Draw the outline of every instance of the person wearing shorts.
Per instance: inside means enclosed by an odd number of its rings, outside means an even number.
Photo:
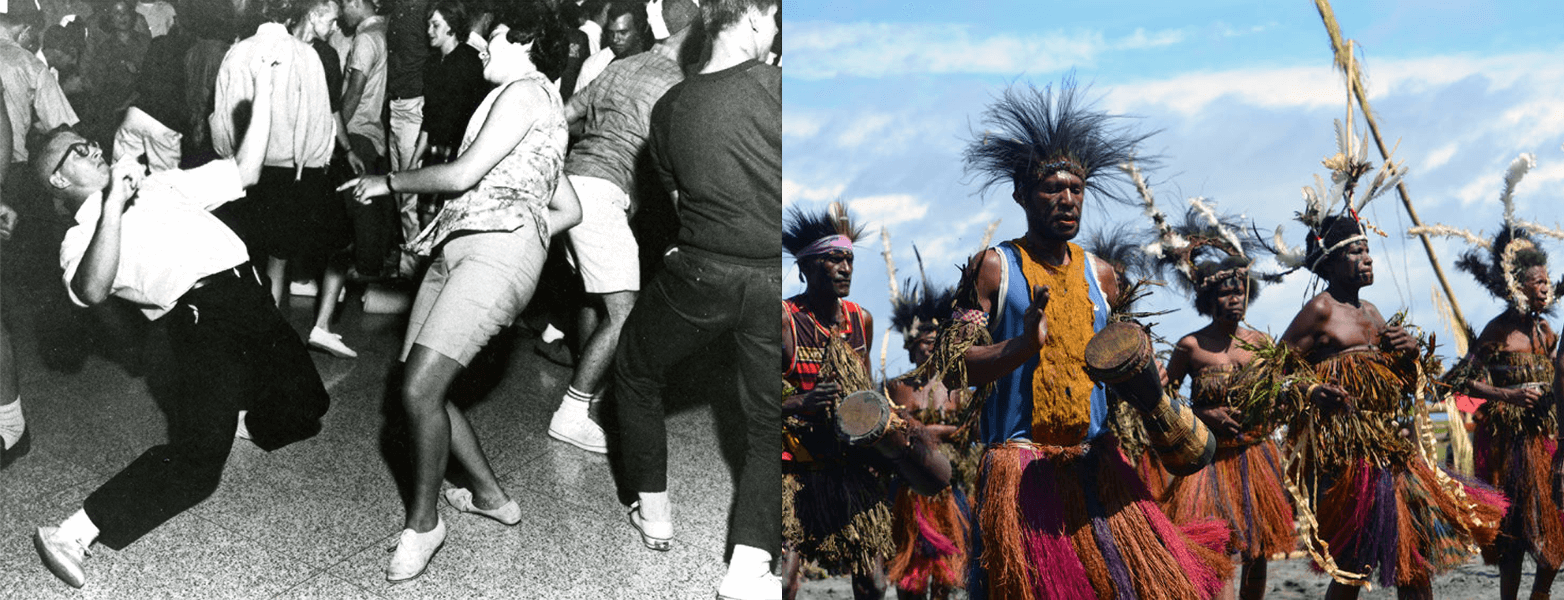
[[[566,109],[567,120],[580,127],[581,136],[566,159],[565,170],[580,199],[584,221],[569,232],[569,257],[578,269],[590,301],[580,310],[584,343],[571,384],[550,422],[549,436],[593,453],[606,453],[606,440],[601,426],[591,420],[588,409],[601,396],[610,363],[641,284],[639,247],[630,226],[637,188],[655,180],[644,161],[652,108],[668,89],[684,79],[678,64],[678,53],[697,10],[689,0],[669,0],[662,9],[673,33],[648,51],[615,62],[589,86],[572,97]]]

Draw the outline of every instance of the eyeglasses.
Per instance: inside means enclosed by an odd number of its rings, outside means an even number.
[[[66,151],[51,171],[51,175],[59,170],[72,155],[85,158],[101,153],[101,148],[95,141],[82,141],[74,143],[67,147]]]

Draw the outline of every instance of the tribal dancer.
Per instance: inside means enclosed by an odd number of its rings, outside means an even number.
[[[1327,599],[1353,598],[1372,581],[1397,588],[1400,598],[1430,598],[1432,574],[1464,562],[1479,544],[1492,542],[1505,505],[1503,497],[1480,483],[1457,480],[1434,464],[1431,427],[1424,402],[1431,372],[1428,354],[1419,355],[1420,342],[1396,322],[1387,323],[1373,304],[1359,297],[1360,290],[1375,281],[1365,228],[1356,215],[1366,201],[1394,186],[1402,169],[1389,164],[1355,205],[1352,200],[1356,182],[1370,167],[1350,146],[1325,163],[1333,168],[1334,190],[1346,204],[1339,214],[1327,214],[1325,200],[1337,200],[1323,189],[1304,188],[1308,206],[1299,218],[1310,228],[1302,261],[1283,248],[1280,262],[1305,266],[1328,284],[1326,290],[1307,302],[1280,339],[1305,362],[1290,388],[1302,393],[1288,395],[1290,451],[1286,470],[1298,509],[1301,536],[1318,566],[1333,577]],[[1415,435],[1402,434],[1409,425]]]
[[[1177,389],[1187,374],[1192,378],[1191,400],[1195,413],[1219,439],[1214,464],[1198,473],[1171,481],[1165,507],[1175,522],[1183,523],[1216,517],[1225,521],[1232,532],[1226,548],[1242,557],[1239,598],[1256,599],[1264,597],[1268,556],[1289,551],[1295,546],[1293,510],[1283,482],[1279,449],[1268,436],[1277,424],[1270,419],[1271,394],[1248,395],[1237,382],[1243,380],[1255,356],[1254,349],[1273,345],[1268,335],[1241,326],[1248,306],[1257,294],[1262,276],[1250,269],[1251,253],[1260,246],[1257,239],[1235,235],[1243,229],[1232,217],[1219,217],[1206,203],[1194,198],[1181,226],[1173,227],[1159,220],[1158,265],[1185,291],[1192,294],[1196,312],[1211,319],[1210,324],[1179,339],[1167,367],[1170,388]]]
[[[901,445],[897,457],[839,440],[830,417],[841,395],[873,388],[868,357],[873,323],[870,313],[845,298],[850,291],[853,266],[852,244],[861,232],[841,205],[834,202],[828,211],[816,214],[793,208],[783,233],[783,246],[798,260],[800,273],[807,285],[805,292],[783,301],[783,327],[784,385],[789,395],[784,403],[784,467],[783,528],[786,545],[784,597],[796,595],[801,560],[813,560],[829,572],[851,574],[856,598],[881,598],[885,592],[884,559],[894,551],[890,530],[890,477],[902,470],[907,483],[918,491],[932,495],[948,482],[948,463],[942,473],[899,468],[900,464],[938,457],[930,441],[911,434]]]
[[[1494,543],[1483,548],[1486,563],[1500,566],[1500,598],[1512,600],[1518,597],[1524,557],[1529,554],[1538,564],[1531,595],[1532,600],[1549,598],[1551,585],[1564,559],[1564,518],[1550,491],[1550,467],[1557,456],[1557,426],[1552,388],[1555,375],[1551,354],[1558,340],[1544,317],[1556,311],[1553,302],[1554,285],[1549,280],[1546,255],[1532,239],[1536,226],[1513,219],[1511,200],[1515,184],[1531,165],[1531,156],[1523,155],[1512,164],[1502,197],[1506,220],[1491,241],[1448,227],[1420,228],[1428,233],[1463,236],[1482,248],[1466,251],[1456,263],[1508,307],[1485,326],[1467,357],[1447,377],[1447,381],[1464,393],[1487,401],[1476,412],[1474,475],[1502,490],[1511,502]],[[1543,230],[1547,235],[1564,236],[1564,232]]]
[[[982,448],[972,443],[971,429],[960,427],[960,416],[970,399],[969,388],[949,388],[940,380],[930,380],[914,371],[885,383],[889,399],[910,410],[937,442],[939,451],[951,461],[952,469],[951,487],[930,498],[904,487],[896,491],[892,519],[892,534],[897,550],[888,568],[890,581],[896,585],[899,598],[948,598],[951,589],[964,587],[971,513],[968,496],[975,483]],[[893,295],[892,327],[903,335],[910,362],[922,366],[931,356],[939,326],[948,321],[955,290],[950,287],[934,289],[926,279],[917,289],[908,281],[909,296]]]
[[[1107,393],[1084,374],[1084,348],[1093,335],[1108,324],[1109,307],[1119,294],[1113,272],[1070,241],[1079,234],[1086,188],[1112,198],[1108,183],[1146,135],[1117,127],[1118,118],[1089,108],[1070,79],[1059,90],[1009,89],[984,116],[992,129],[967,147],[965,164],[989,186],[1008,182],[1027,219],[1027,235],[979,253],[967,266],[950,325],[942,329],[929,369],[949,385],[984,385],[977,413],[981,441],[985,444],[968,592],[973,599],[1035,600],[1045,598],[1208,598],[1219,590],[1232,565],[1218,550],[1227,540],[1226,528],[1213,521],[1182,529],[1170,523],[1107,428]]]

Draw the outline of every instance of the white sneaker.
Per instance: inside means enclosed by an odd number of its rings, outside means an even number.
[[[70,539],[61,535],[60,527],[41,527],[36,530],[33,540],[36,549],[49,570],[72,587],[81,588],[85,582],[85,573],[82,565],[86,556],[91,555],[80,539]]]
[[[603,429],[584,412],[567,410],[562,407],[553,414],[548,431],[549,436],[555,439],[575,446],[586,451],[606,455],[606,437]]]
[[[423,573],[432,557],[445,542],[447,530],[442,518],[430,532],[418,533],[406,528],[401,532],[397,546],[393,550],[393,555],[387,567],[386,578],[390,583],[399,583],[416,578]]]
[[[780,577],[767,571],[757,576],[737,576],[731,568],[720,584],[717,595],[718,600],[782,600],[782,589]]]
[[[357,353],[342,342],[340,334],[328,332],[318,327],[313,327],[308,338],[309,345],[327,352],[339,358],[357,358]]]

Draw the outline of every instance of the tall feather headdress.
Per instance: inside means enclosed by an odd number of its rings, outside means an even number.
[[[836,247],[847,249],[861,237],[864,227],[855,223],[854,217],[840,201],[833,201],[823,210],[808,210],[798,206],[790,207],[782,238],[784,248],[796,258],[801,259],[814,254],[834,241]]]
[[[1024,189],[1058,171],[1067,171],[1081,178],[1086,187],[1102,197],[1122,202],[1128,201],[1112,183],[1124,181],[1115,166],[1130,159],[1137,146],[1152,134],[1135,131],[1121,122],[1129,118],[1092,109],[1071,75],[1067,76],[1056,90],[1050,86],[1040,90],[1033,85],[1008,87],[981,117],[986,130],[965,149],[965,169],[981,182],[983,191],[1008,181]],[[1155,159],[1141,158],[1149,165]]]
[[[1506,170],[1499,199],[1502,207],[1502,223],[1495,237],[1487,238],[1471,231],[1441,224],[1409,228],[1408,233],[1412,235],[1422,234],[1463,239],[1471,245],[1456,261],[1456,266],[1472,276],[1492,295],[1523,313],[1533,312],[1552,315],[1556,307],[1551,300],[1564,290],[1564,279],[1553,286],[1543,307],[1533,307],[1522,289],[1520,279],[1528,269],[1538,266],[1547,267],[1547,255],[1536,243],[1537,236],[1564,239],[1564,231],[1519,219],[1515,216],[1514,193],[1519,182],[1536,164],[1533,154],[1523,153],[1513,160]]]
[[[1360,213],[1368,203],[1396,187],[1407,172],[1404,162],[1387,160],[1363,187],[1363,179],[1374,171],[1374,165],[1366,158],[1369,146],[1366,132],[1360,139],[1354,136],[1352,122],[1335,121],[1337,153],[1323,160],[1322,164],[1330,171],[1330,182],[1315,174],[1313,185],[1302,188],[1303,210],[1296,213],[1296,219],[1308,229],[1302,249],[1286,246],[1280,225],[1266,249],[1275,253],[1278,263],[1291,269],[1304,268],[1316,273],[1327,258],[1339,252],[1354,242],[1366,240],[1366,232],[1373,231],[1383,236],[1384,232],[1361,218]]]

